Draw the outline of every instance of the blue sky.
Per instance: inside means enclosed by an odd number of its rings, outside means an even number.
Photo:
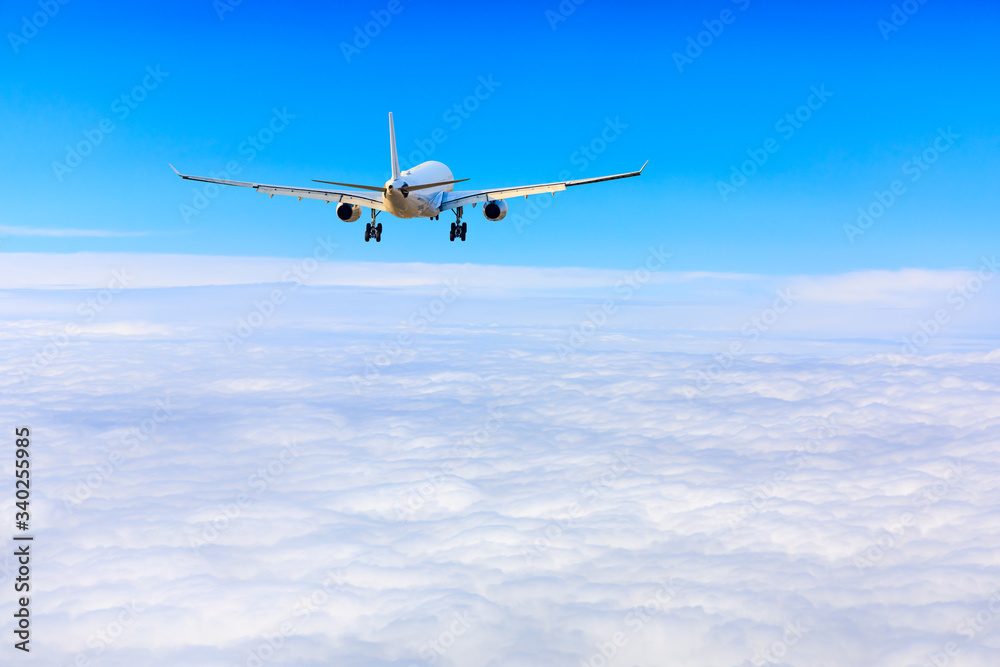
[[[23,27],[41,5],[23,0],[5,2],[0,70],[0,179],[4,183],[3,252],[116,251],[297,257],[308,253],[317,234],[333,234],[345,260],[456,262],[546,266],[629,267],[646,255],[648,245],[663,244],[672,252],[674,269],[769,273],[829,273],[868,268],[972,268],[997,245],[999,107],[996,93],[998,9],[995,4],[926,2],[889,34],[878,26],[893,17],[892,3],[715,2],[611,5],[590,0],[554,22],[559,3],[451,7],[425,2],[375,3],[336,8],[297,2],[274,5],[246,0],[223,14],[208,0],[148,6],[67,2],[37,32]],[[388,176],[387,117],[390,109],[397,117],[397,137],[404,159],[439,130],[432,154],[472,187],[525,184],[632,170],[651,159],[642,178],[561,192],[533,219],[529,200],[512,201],[507,221],[492,224],[471,210],[467,243],[447,242],[448,221],[379,219],[387,225],[381,245],[363,243],[362,223],[339,223],[331,206],[234,189],[222,192],[186,222],[180,207],[194,203],[194,185],[175,178],[166,163],[191,173],[218,172],[235,160],[246,180],[293,185],[320,179],[379,184]],[[898,179],[905,189],[853,244],[844,229]],[[768,144],[777,150],[724,201],[717,184]],[[914,182],[906,164],[950,128],[953,141]],[[792,134],[775,126],[824,86],[831,93]],[[275,109],[295,117],[252,157],[244,142],[270,124]],[[358,52],[343,53],[373,13],[392,19]],[[97,131],[101,142],[67,174],[52,166]],[[710,26],[718,31],[690,61],[679,71],[675,57]],[[476,93],[482,79],[493,82],[459,124],[451,109]],[[609,122],[616,127],[602,151],[586,159],[580,149],[599,138]],[[119,100],[145,80],[150,88],[129,109]],[[38,230],[89,230],[102,235],[56,235]],[[148,79],[147,67],[166,74]]]

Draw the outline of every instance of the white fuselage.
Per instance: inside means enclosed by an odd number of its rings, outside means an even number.
[[[385,183],[385,190],[383,194],[383,201],[388,212],[399,218],[431,217],[439,215],[443,194],[453,190],[453,184],[442,185],[411,192],[405,195],[401,189],[425,184],[452,181],[454,178],[449,168],[441,162],[427,161],[400,173],[398,179],[391,179]]]

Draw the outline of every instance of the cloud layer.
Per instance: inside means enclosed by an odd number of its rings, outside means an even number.
[[[627,299],[613,287],[628,272],[570,278],[564,294],[469,283],[447,292],[447,267],[419,277],[414,287],[339,287],[264,280],[257,285],[147,289],[134,287],[4,292],[3,403],[10,420],[32,425],[35,435],[35,649],[25,664],[386,665],[812,665],[994,665],[1000,657],[997,538],[1000,345],[990,282],[956,311],[946,295],[972,275],[890,276],[863,297],[836,302],[851,276],[806,280],[726,277],[649,281]],[[908,352],[896,338],[918,334],[941,305],[952,319]],[[799,291],[787,309],[776,292],[790,284]],[[10,595],[3,595],[0,615],[11,618]]]

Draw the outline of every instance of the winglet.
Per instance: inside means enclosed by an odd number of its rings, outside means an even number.
[[[172,164],[168,163],[168,164],[171,168],[178,176],[182,176],[176,169]]]
[[[646,166],[648,165],[649,160],[647,160],[637,173],[640,174],[641,174],[645,167]]]
[[[393,180],[399,179],[400,172],[397,152],[394,131],[393,116],[392,112],[389,112],[390,138],[391,162],[392,176]]]

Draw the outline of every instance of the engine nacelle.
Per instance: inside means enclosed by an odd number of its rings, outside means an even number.
[[[488,220],[493,221],[498,221],[503,219],[507,215],[508,206],[504,200],[490,200],[492,201],[487,201],[483,208],[484,217]]]
[[[336,207],[337,215],[343,222],[354,222],[359,218],[362,212],[362,207],[359,205],[345,203],[341,203]]]

